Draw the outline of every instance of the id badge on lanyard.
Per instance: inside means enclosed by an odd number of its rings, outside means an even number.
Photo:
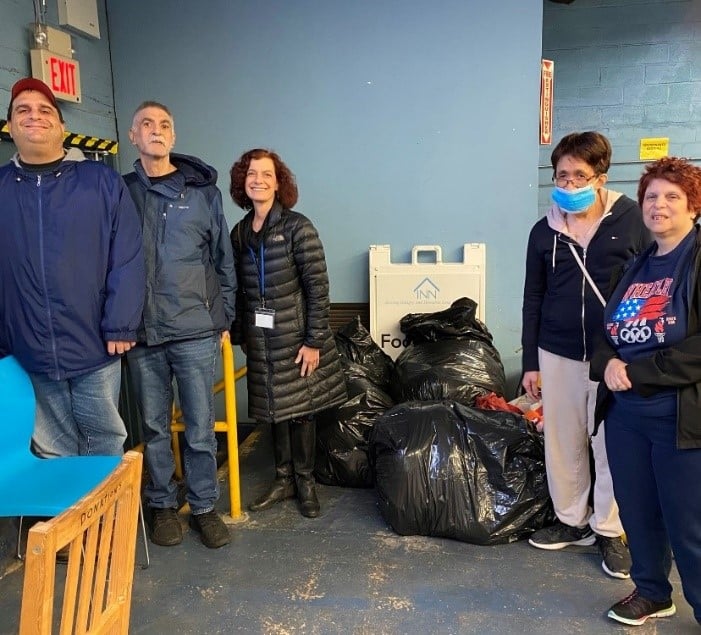
[[[274,328],[275,324],[275,310],[263,307],[259,307],[255,309],[255,321],[254,323],[256,327],[270,329]]]
[[[257,266],[261,302],[261,306],[256,308],[254,314],[254,326],[266,329],[273,329],[275,325],[275,310],[265,307],[265,265],[263,240],[261,240],[259,251],[260,256],[258,262],[252,248],[249,245],[249,250],[254,262]]]

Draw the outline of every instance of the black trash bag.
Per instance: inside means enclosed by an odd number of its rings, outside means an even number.
[[[364,376],[376,386],[388,392],[394,377],[394,361],[375,343],[370,334],[360,321],[360,316],[356,317],[336,332],[335,338],[336,344],[342,358],[348,361],[362,366],[365,370]]]
[[[553,522],[554,516],[546,479],[543,439],[522,416],[506,412],[473,409],[455,402],[414,402],[396,405],[377,420],[370,438],[370,458],[374,473],[381,511],[385,519],[398,534],[445,537],[481,545],[512,542]]]
[[[476,303],[468,298],[461,298],[446,310],[429,314],[410,314],[401,319],[400,326],[410,343],[399,356],[395,363],[396,381],[391,392],[398,402],[414,400],[428,401],[448,399],[472,406],[478,396],[494,393],[501,396],[505,393],[506,377],[499,353],[493,345],[491,335],[484,324],[476,316]]]
[[[349,397],[344,404],[318,413],[315,476],[323,484],[353,487],[373,487],[373,477],[368,458],[368,437],[376,419],[395,403],[385,390],[391,384],[393,373],[393,361],[373,341],[368,332],[357,318],[336,333],[336,339]]]
[[[400,321],[400,328],[410,343],[433,342],[442,340],[467,338],[481,341],[492,346],[492,337],[487,328],[477,317],[477,303],[470,298],[464,297],[454,301],[449,308],[438,312],[430,313],[407,314]]]

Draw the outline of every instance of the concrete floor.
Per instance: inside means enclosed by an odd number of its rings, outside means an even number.
[[[606,608],[633,589],[630,581],[615,580],[604,575],[596,548],[571,548],[557,552],[536,551],[524,541],[509,545],[481,547],[450,540],[396,535],[378,512],[374,491],[319,487],[322,515],[317,519],[302,518],[292,500],[231,525],[232,543],[219,550],[208,550],[189,529],[182,545],[170,548],[151,546],[151,568],[135,572],[130,632],[134,634],[197,634],[240,633],[285,635],[314,634],[392,635],[397,634],[534,634],[701,633],[682,595],[676,570],[673,577],[676,617],[650,621],[642,627],[628,628],[606,619]],[[261,427],[251,434],[241,446],[242,493],[244,505],[257,496],[273,474],[269,433]],[[0,635],[16,633],[22,581],[22,565],[13,567],[0,580]],[[228,498],[223,494],[220,503],[223,512]],[[137,558],[143,558],[139,540]],[[228,484],[222,472],[222,489]],[[188,517],[181,514],[184,528]]]

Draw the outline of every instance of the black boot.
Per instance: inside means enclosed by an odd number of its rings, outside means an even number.
[[[297,488],[297,493],[302,515],[311,518],[317,517],[320,512],[320,505],[316,493],[313,472],[315,459],[316,431],[316,423],[313,418],[307,417],[290,421],[290,426],[292,445],[292,458]]]
[[[266,493],[249,505],[249,511],[260,511],[266,509],[279,502],[295,496],[295,486],[290,441],[290,424],[286,421],[279,423],[272,423],[272,434],[276,471],[275,479]]]

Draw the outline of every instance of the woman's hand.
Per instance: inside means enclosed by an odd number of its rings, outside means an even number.
[[[300,377],[309,376],[318,368],[319,364],[320,350],[316,348],[312,348],[305,345],[302,345],[295,360],[295,364],[299,364],[301,361]]]
[[[613,358],[607,363],[604,374],[604,381],[609,390],[614,391],[623,391],[631,389],[632,385],[627,375],[626,368],[627,364],[618,358]]]
[[[540,400],[541,396],[541,391],[539,385],[540,375],[539,371],[528,371],[523,374],[522,385],[527,395],[535,401]]]

